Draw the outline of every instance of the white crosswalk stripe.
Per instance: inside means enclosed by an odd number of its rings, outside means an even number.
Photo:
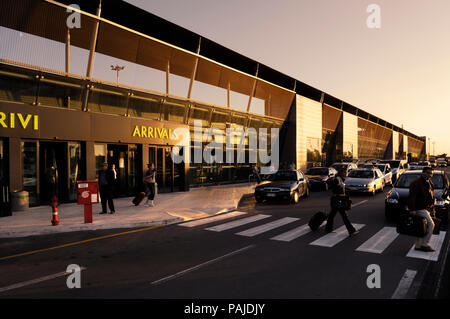
[[[365,252],[381,254],[399,235],[397,232],[395,227],[384,227],[378,232],[368,240],[355,250]]]
[[[230,222],[212,227],[208,228],[206,228],[206,230],[219,232],[233,228],[240,226],[257,221],[263,219],[270,217],[272,216],[268,215],[265,215],[260,214],[256,215]]]
[[[259,226],[237,233],[237,235],[252,237],[268,231],[282,226],[293,222],[298,220],[298,218],[286,217],[285,217],[263,225]]]
[[[310,244],[310,245],[328,247],[332,247],[334,246],[343,240],[348,237],[348,232],[345,226],[341,226],[340,228],[336,229],[336,231],[323,236]],[[355,229],[359,230],[365,226],[364,224],[354,224],[352,225],[356,228]]]
[[[414,244],[407,255],[407,257],[424,259],[433,261],[437,261],[439,257],[440,251],[442,247],[445,237],[446,232],[441,230],[439,235],[432,235],[429,245],[436,251],[432,252],[428,252],[418,251],[414,249],[415,245]]]
[[[311,232],[311,230],[308,224],[306,224],[279,235],[271,238],[273,240],[288,242],[289,242],[306,234],[310,232]]]
[[[246,212],[235,211],[230,213],[222,214],[215,216],[201,219],[179,224],[179,226],[186,227],[193,227],[210,223],[218,221],[235,217],[247,214]]]

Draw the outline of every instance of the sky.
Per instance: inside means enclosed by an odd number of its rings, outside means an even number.
[[[450,29],[450,0],[277,0],[128,0],[126,1],[264,64],[343,100],[409,131],[417,135],[431,137],[431,153],[437,154],[450,153],[450,40],[448,36]],[[367,9],[373,3],[380,8],[378,20],[373,20],[375,12]],[[367,20],[379,22],[379,28],[368,28]]]

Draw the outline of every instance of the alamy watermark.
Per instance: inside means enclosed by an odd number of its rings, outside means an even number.
[[[74,9],[80,10],[80,6],[76,4],[70,4],[65,12],[70,13],[72,14],[68,15],[66,22],[67,27],[70,29],[72,29],[77,28],[77,29],[81,28],[81,15],[79,11],[73,10]]]
[[[371,4],[367,7],[366,12],[371,14],[367,17],[366,24],[369,29],[380,29],[381,27],[381,7],[377,4]]]
[[[371,274],[367,277],[366,283],[368,288],[370,289],[377,288],[381,288],[381,269],[379,265],[375,264],[371,264],[367,266],[366,272]]]
[[[191,133],[189,129],[185,128],[178,128],[173,131],[174,135],[182,138],[172,149],[172,159],[177,164],[184,162],[195,163],[205,163],[209,164],[218,163],[246,163],[255,164],[260,163],[267,166],[261,166],[261,174],[272,174],[279,170],[279,128],[270,128],[270,150],[269,152],[268,133],[268,128],[259,128],[259,132],[254,128],[227,128],[224,136],[223,131],[217,128],[212,127],[203,129],[201,120],[195,120],[194,124],[193,139],[191,139]],[[190,158],[191,141],[193,144],[193,158]],[[248,151],[248,161],[246,161],[246,148]],[[205,142],[209,143],[203,148]]]

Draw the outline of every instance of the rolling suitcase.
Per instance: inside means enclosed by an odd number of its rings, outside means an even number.
[[[397,233],[415,237],[424,237],[427,233],[427,219],[416,215],[403,214],[399,216],[397,223],[397,228],[396,226]]]
[[[327,218],[328,216],[326,213],[319,211],[312,216],[308,224],[312,231],[316,231],[320,226]]]
[[[132,201],[132,203],[136,206],[138,206],[142,201],[145,197],[146,194],[144,192],[140,192]]]

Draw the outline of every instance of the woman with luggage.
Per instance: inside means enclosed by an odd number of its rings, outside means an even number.
[[[327,219],[325,230],[328,233],[333,231],[333,222],[335,215],[339,212],[350,236],[355,234],[359,232],[354,227],[348,219],[347,210],[351,208],[351,203],[349,198],[345,193],[345,179],[347,175],[347,168],[342,168],[338,170],[338,174],[334,180],[332,186],[332,190],[333,194],[330,200],[331,207],[331,211]]]
[[[149,169],[146,172],[144,177],[144,181],[146,188],[147,199],[144,205],[152,207],[155,206],[154,203],[154,199],[156,192],[156,171],[155,167],[153,163],[149,163],[148,166]]]

